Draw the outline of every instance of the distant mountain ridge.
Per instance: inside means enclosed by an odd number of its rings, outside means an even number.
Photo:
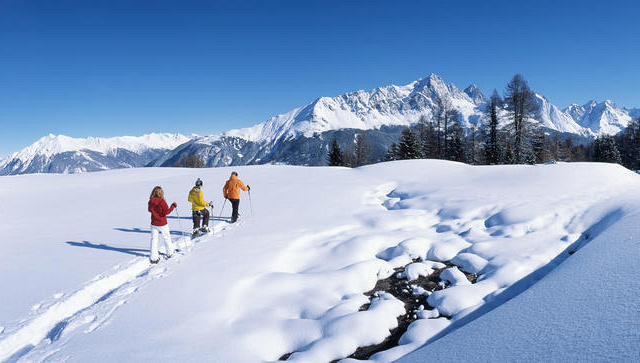
[[[451,83],[445,83],[438,75],[432,74],[428,77],[417,80],[403,86],[389,85],[367,91],[361,90],[334,97],[321,97],[303,106],[273,117],[252,127],[231,130],[212,136],[152,134],[139,137],[73,139],[63,136],[46,136],[34,144],[0,162],[0,175],[42,172],[73,173],[125,167],[154,166],[174,166],[186,154],[196,154],[202,157],[207,166],[222,166],[273,163],[304,165],[325,165],[327,149],[334,138],[345,145],[352,144],[354,137],[364,129],[374,142],[374,156],[380,157],[391,143],[396,141],[403,127],[414,124],[423,116],[432,118],[437,99],[447,99],[460,114],[460,123],[466,130],[481,127],[488,101],[479,87],[473,84],[462,90]],[[535,93],[540,110],[534,119],[548,130],[588,138],[606,134],[616,134],[625,128],[632,118],[640,117],[640,109],[621,108],[609,100],[601,102],[590,101],[584,105],[573,105],[561,110],[542,95]],[[508,121],[508,115],[503,109],[500,114],[504,125]]]
[[[178,134],[160,134],[152,133],[138,137],[128,136],[108,138],[72,138],[67,136],[50,134],[43,137],[33,144],[7,158],[0,161],[0,175],[6,175],[32,173],[73,173],[105,170],[117,168],[136,167],[145,166],[165,153],[190,140],[192,138]]]
[[[446,98],[460,114],[462,126],[467,129],[479,127],[483,119],[488,100],[477,85],[471,85],[462,91],[452,84],[445,83],[439,76],[434,74],[403,86],[389,85],[369,91],[358,91],[335,97],[322,97],[284,114],[278,115],[252,127],[227,131],[219,135],[195,138],[154,163],[155,166],[171,166],[185,154],[199,154],[208,166],[221,166],[272,163],[290,163],[300,165],[323,165],[326,161],[326,153],[334,137],[343,145],[351,145],[356,133],[367,130],[368,137],[374,139],[374,157],[382,157],[390,144],[398,139],[401,129],[418,121],[423,116],[431,118],[438,98]],[[640,114],[640,110],[620,108],[610,101],[599,102],[598,107],[576,106],[562,110],[550,102],[542,95],[535,93],[540,110],[535,120],[548,130],[585,139],[604,134],[615,134],[624,129],[635,113]],[[502,124],[508,123],[508,113],[502,109],[500,114]],[[574,117],[575,110],[582,107],[581,117]]]

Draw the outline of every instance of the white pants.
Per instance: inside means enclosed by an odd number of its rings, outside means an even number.
[[[160,226],[151,225],[151,251],[150,260],[156,260],[159,258],[158,249],[158,233],[161,232],[164,240],[165,248],[165,254],[168,256],[172,255],[175,249],[170,236],[170,231],[168,225]]]

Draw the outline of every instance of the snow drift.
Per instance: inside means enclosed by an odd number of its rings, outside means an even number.
[[[492,346],[499,346],[507,360],[519,354],[533,358],[547,340],[524,329],[508,330],[520,321],[527,326],[548,326],[571,335],[572,353],[592,344],[593,335],[579,333],[594,326],[575,314],[559,314],[572,306],[578,312],[595,302],[584,298],[568,299],[562,292],[576,271],[588,271],[599,254],[606,258],[603,281],[614,281],[620,288],[637,286],[633,269],[613,267],[637,254],[633,216],[638,212],[640,177],[618,165],[585,163],[526,166],[473,166],[437,160],[414,160],[378,164],[357,169],[262,166],[236,168],[241,179],[252,187],[252,201],[242,195],[240,224],[228,225],[223,219],[231,212],[219,192],[231,168],[203,169],[143,168],[74,175],[27,175],[0,178],[1,211],[0,289],[4,303],[0,309],[0,360],[56,360],[85,361],[97,358],[113,361],[273,361],[286,356],[290,361],[323,362],[346,358],[359,347],[381,343],[398,324],[397,317],[410,313],[418,316],[394,347],[376,353],[369,359],[381,362],[396,360],[424,345],[426,355],[433,348],[441,359],[460,357],[468,359],[475,351],[459,341],[477,340],[487,355]],[[598,319],[602,331],[624,331],[598,345],[602,355],[613,359],[637,356],[638,347],[628,343],[637,337],[638,316],[628,313],[640,304],[637,294],[617,293],[611,287],[597,297],[604,311],[619,312],[624,319]],[[149,221],[145,203],[154,185],[162,185],[168,202],[177,201],[180,209],[169,220],[171,231],[186,252],[153,266],[148,263]],[[403,279],[414,280],[434,269],[443,269],[443,263],[452,264],[441,273],[441,288],[429,292],[413,289],[430,305],[416,312],[407,312],[402,302],[387,292],[369,293],[379,280],[391,277],[401,267]],[[213,199],[216,234],[191,242],[182,233],[190,228],[186,193],[198,176],[204,181],[204,199]],[[580,283],[570,289],[575,296],[590,296],[589,283]],[[31,233],[34,210],[54,211],[37,220],[39,233]],[[465,281],[463,272],[478,274],[476,282]],[[532,303],[542,307],[531,317]],[[515,343],[499,338],[509,333]]]

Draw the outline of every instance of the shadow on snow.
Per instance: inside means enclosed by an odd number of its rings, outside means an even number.
[[[97,249],[117,252],[129,254],[136,256],[147,257],[149,249],[131,248],[124,248],[111,246],[104,244],[97,244],[86,241],[81,242],[67,241],[66,243],[72,246],[77,247],[84,247]]]
[[[115,228],[113,229],[119,231],[123,232],[127,232],[142,233],[149,234],[152,232],[148,229],[143,229],[137,228],[133,227],[135,228]],[[188,235],[187,233],[180,231],[171,230],[169,234],[174,235],[184,236]]]
[[[595,237],[622,218],[624,214],[622,209],[618,208],[608,212],[598,221],[585,230],[578,239],[548,263],[521,279],[471,313],[454,322],[449,326],[428,340],[422,347],[427,346],[455,330],[469,323],[490,312],[530,288],[547,275],[576,252],[594,239]]]

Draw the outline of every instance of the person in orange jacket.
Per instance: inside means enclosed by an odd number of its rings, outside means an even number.
[[[232,210],[231,223],[236,222],[239,214],[238,213],[240,199],[240,190],[247,191],[251,190],[249,186],[244,184],[238,177],[238,172],[233,171],[229,179],[225,184],[223,188],[223,194],[224,198],[229,200],[232,206]]]

